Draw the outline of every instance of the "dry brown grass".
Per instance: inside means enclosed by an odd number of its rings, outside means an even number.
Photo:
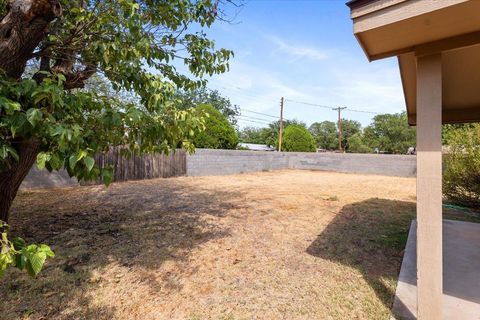
[[[315,319],[388,319],[404,243],[410,220],[414,215],[415,179],[302,171],[279,171],[274,172],[231,176],[163,179],[115,184],[108,188],[100,186],[26,192],[18,196],[12,214],[12,232],[33,241],[51,244],[57,255],[35,281],[12,269],[0,282],[0,319]]]

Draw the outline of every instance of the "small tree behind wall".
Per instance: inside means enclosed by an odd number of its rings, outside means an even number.
[[[237,147],[239,140],[238,135],[235,129],[224,114],[211,105],[205,104],[197,107],[196,109],[201,112],[207,114],[207,118],[205,120],[205,130],[196,134],[193,141],[196,148],[223,149],[234,149]]]
[[[282,142],[282,150],[288,152],[316,152],[316,144],[315,140],[310,132],[304,127],[300,125],[289,125],[285,130]]]

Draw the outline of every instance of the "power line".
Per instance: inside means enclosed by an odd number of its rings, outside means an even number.
[[[259,112],[246,109],[242,108],[239,109],[242,111],[243,111],[256,114],[269,117],[273,118],[278,119],[281,117],[272,115]]]
[[[234,92],[240,96],[256,99],[255,102],[258,102],[258,100],[262,100],[266,102],[270,103],[269,99],[262,96],[249,94],[244,92],[242,88],[233,86],[227,87],[221,85],[217,85],[217,87],[223,89],[228,90]],[[285,103],[287,101],[294,103],[306,105],[321,108],[328,109],[332,110],[332,109],[336,110],[336,107],[307,102],[290,99],[285,99]],[[379,115],[381,113],[370,111],[356,109],[352,109],[348,107],[343,111],[355,112],[359,113]],[[219,89],[207,88],[214,91]],[[278,116],[274,118],[278,118]],[[270,116],[272,115],[267,115]]]
[[[288,99],[285,99],[285,101],[293,102],[294,103],[306,105],[311,106],[328,109],[333,110],[337,110],[337,108],[329,106],[317,104],[306,102]],[[373,114],[379,115],[380,113],[369,111],[359,110],[355,109],[351,109],[347,107],[346,108],[344,111],[356,112],[360,113]]]
[[[322,108],[328,109],[332,110],[333,108],[333,107],[322,105],[307,102],[297,101],[298,100],[285,99],[285,101],[293,102],[294,103],[306,105],[311,106]]]
[[[260,115],[273,118],[276,119],[280,119],[280,117],[269,114],[258,112],[252,110],[241,108],[240,107],[240,111],[243,111]],[[292,121],[293,120],[283,117],[284,120],[288,121]]]
[[[236,95],[243,97],[247,97],[251,99],[252,98],[258,100],[263,100],[263,102],[271,103],[269,99],[264,97],[265,96],[254,95],[246,93],[243,92],[245,91],[238,91],[243,89],[238,88],[230,88],[222,86],[218,86],[217,88],[208,87],[206,88],[213,91],[217,91],[220,89],[227,90]]]
[[[351,109],[347,108],[346,110],[345,108],[345,111],[350,112],[355,112],[362,113],[371,114],[380,115],[381,113],[374,112],[370,111],[359,110]]]
[[[238,115],[237,117],[248,119],[256,120],[258,121],[262,121],[269,124],[270,122],[271,124],[270,120],[265,119],[261,118],[253,117],[245,115]]]
[[[241,113],[243,113],[243,111],[261,115],[266,117],[270,117],[277,120],[277,122],[280,121],[280,117],[278,116],[268,115],[270,114],[261,113],[240,108]],[[241,114],[236,116],[239,117],[237,116],[249,117],[253,119],[259,119],[261,118],[257,118],[247,115],[246,115]],[[283,117],[283,122],[288,121],[293,122],[298,120],[294,120],[287,118]],[[265,119],[261,119],[261,120],[266,121],[268,121],[269,124],[276,120]]]
[[[263,121],[268,124],[270,123],[269,120],[260,118],[254,117],[243,115],[238,115],[238,117],[242,117],[255,120]]]
[[[265,123],[253,120],[241,119],[237,119],[242,122],[251,123],[260,124],[264,126],[268,125],[268,123]]]

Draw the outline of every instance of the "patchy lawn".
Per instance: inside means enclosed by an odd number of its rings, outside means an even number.
[[[17,197],[12,213],[12,232],[33,241],[51,244],[57,255],[35,281],[15,270],[10,270],[0,282],[0,319],[327,319],[388,319],[409,224],[415,213],[415,179],[302,171],[278,171],[274,172],[231,176],[164,179],[115,184],[108,188],[98,186],[24,192]],[[475,220],[476,216],[449,210],[446,214],[451,218]]]

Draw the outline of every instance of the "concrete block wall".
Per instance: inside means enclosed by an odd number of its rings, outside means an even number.
[[[285,169],[289,167],[289,155],[285,153],[236,150],[224,150],[202,149],[197,149],[193,155],[187,155],[187,176],[223,175],[252,172],[257,172],[281,169]]]
[[[349,154],[325,153],[288,153],[268,152],[225,150],[198,149],[196,153],[192,155],[187,155],[187,175],[191,176],[236,174],[248,172],[256,172],[280,169],[293,169],[318,170],[351,173],[357,173],[412,177],[416,176],[416,157],[404,155]]]
[[[350,173],[375,174],[393,176],[416,177],[416,156],[396,155],[353,154],[319,153],[288,153],[227,150],[197,149],[195,154],[186,156],[187,176],[199,176],[236,174],[284,169],[317,170]],[[34,167],[22,184],[21,189],[66,187],[79,185],[77,180],[69,177],[66,171],[54,172],[50,173],[45,170],[39,171]]]
[[[391,176],[416,177],[416,157],[405,155],[388,155],[366,154],[348,154],[326,153],[295,153],[291,155],[289,169],[304,169],[330,171],[339,172],[350,173],[373,174]]]
[[[34,165],[20,187],[20,189],[46,188],[56,188],[74,186],[78,186],[79,184],[76,178],[70,178],[66,170],[54,171],[50,173],[49,171],[45,170],[38,170],[35,165]]]

